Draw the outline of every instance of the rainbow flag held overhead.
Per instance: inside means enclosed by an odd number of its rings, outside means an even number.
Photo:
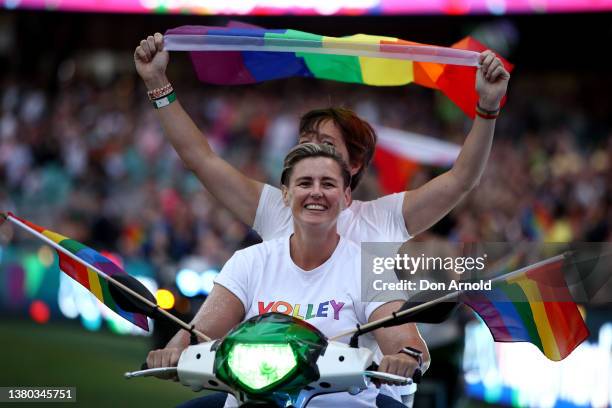
[[[563,273],[564,261],[563,257],[557,257],[550,262],[546,262],[493,283],[491,291],[466,292],[462,294],[464,303],[471,307],[484,321],[496,342],[530,342],[540,349],[549,360],[558,361],[564,359],[583,341],[588,338],[589,333],[581,314],[568,289]]]
[[[422,44],[391,37],[360,34],[344,37],[330,37],[289,29],[279,29],[271,30],[232,21],[227,27],[185,26],[167,30],[164,36],[164,49],[172,51],[188,51],[199,80],[208,83],[226,85],[248,84],[289,77],[308,77],[378,86],[396,86],[414,83],[441,91],[473,119],[478,98],[475,89],[475,76],[479,53],[487,48],[469,36],[449,48]],[[502,58],[505,68],[511,71],[512,65]]]
[[[110,292],[108,281],[91,267],[95,268],[107,276],[114,277],[120,275],[127,275],[127,273],[110,260],[99,253],[83,244],[8,213],[10,217],[30,229],[35,234],[44,237],[48,243],[55,248],[59,257],[59,269],[75,280],[96,296],[98,300],[122,317],[146,331],[149,330],[147,317],[142,314],[127,312],[119,307],[115,302]],[[66,253],[73,254],[74,258]]]

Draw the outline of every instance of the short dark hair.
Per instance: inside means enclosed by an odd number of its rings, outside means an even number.
[[[331,120],[339,129],[341,133],[349,154],[350,165],[354,165],[361,164],[361,167],[357,173],[352,176],[350,188],[353,190],[357,187],[362,178],[365,171],[371,162],[374,155],[377,139],[376,133],[370,124],[362,119],[349,109],[336,107],[320,109],[309,111],[301,117],[299,129],[300,135],[317,130],[322,123],[327,120]]]
[[[332,146],[316,144],[317,143],[304,143],[296,146],[288,153],[284,160],[283,170],[281,176],[281,184],[289,188],[289,182],[295,165],[304,159],[320,157],[329,158],[333,160],[339,165],[344,184],[344,188],[348,187],[351,183],[351,175],[348,166]]]

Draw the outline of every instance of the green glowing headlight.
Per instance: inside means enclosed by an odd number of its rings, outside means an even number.
[[[250,398],[265,401],[272,401],[283,406],[291,396],[296,395],[305,386],[318,378],[317,359],[327,345],[327,340],[321,332],[309,324],[293,317],[276,313],[268,313],[253,317],[233,329],[217,346],[215,356],[215,374],[219,380],[233,388],[247,394]]]
[[[252,390],[259,390],[269,386],[282,380],[294,370],[297,366],[297,360],[294,352],[292,348],[289,344],[235,344],[229,353],[228,358],[229,367],[232,372],[241,383]]]

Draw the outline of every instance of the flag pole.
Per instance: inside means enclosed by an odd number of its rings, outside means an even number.
[[[96,272],[100,276],[107,281],[118,287],[125,292],[131,295],[151,308],[156,309],[157,311],[173,321],[187,331],[192,332],[204,341],[210,341],[211,338],[168,312],[149,300],[110,276],[106,274],[94,266],[83,260],[42,234],[15,218],[10,214],[1,213],[3,217],[16,225],[36,236],[59,251]]]
[[[419,311],[445,301],[454,301],[464,290],[457,290],[439,298],[426,302],[420,304],[405,310],[393,314],[369,323],[361,325],[354,329],[349,330],[329,338],[329,340],[335,341],[341,338],[370,328],[398,317],[401,317],[410,313]],[[526,272],[526,271],[552,263],[565,258],[570,254],[570,252],[566,252],[552,257],[522,268],[499,276],[495,278],[491,279],[491,283],[512,278]]]
[[[501,280],[505,280],[513,278],[529,270],[547,265],[566,258],[571,255],[571,251],[568,251],[552,257],[524,267],[514,271],[504,274],[490,280],[493,284]]]
[[[334,341],[346,336],[354,334],[359,331],[365,330],[371,327],[391,320],[398,317],[401,317],[409,313],[418,311],[422,310],[439,303],[446,301],[451,301],[461,293],[461,291],[455,291],[439,298],[423,303],[402,311],[393,314],[369,323],[362,325],[358,326],[358,328],[349,330],[329,338],[329,340]]]

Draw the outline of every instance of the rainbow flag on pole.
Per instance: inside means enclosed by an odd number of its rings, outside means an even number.
[[[149,330],[147,317],[142,314],[127,312],[120,308],[115,302],[109,290],[108,277],[128,274],[110,260],[99,253],[83,244],[8,213],[7,218],[16,224],[32,233],[56,249],[59,257],[59,269],[75,280],[95,295],[98,300],[122,317],[146,331]]]
[[[570,293],[563,274],[564,256],[558,256],[508,275],[499,281],[493,283],[491,291],[466,292],[462,294],[464,303],[471,307],[484,321],[496,342],[530,342],[540,349],[549,360],[558,361],[564,359],[583,341],[588,338],[589,333],[581,314]]]
[[[378,86],[396,86],[414,83],[441,91],[468,115],[473,118],[478,97],[475,90],[475,76],[479,53],[487,48],[483,45],[469,37],[449,47],[432,46],[390,37],[360,34],[344,37],[331,37],[288,29],[270,30],[246,24],[234,22],[225,27],[185,26],[167,30],[164,36],[164,49],[171,51],[189,51],[199,80],[209,83],[225,85],[247,84],[289,77],[308,77]],[[511,71],[512,65],[502,58],[505,68]]]

